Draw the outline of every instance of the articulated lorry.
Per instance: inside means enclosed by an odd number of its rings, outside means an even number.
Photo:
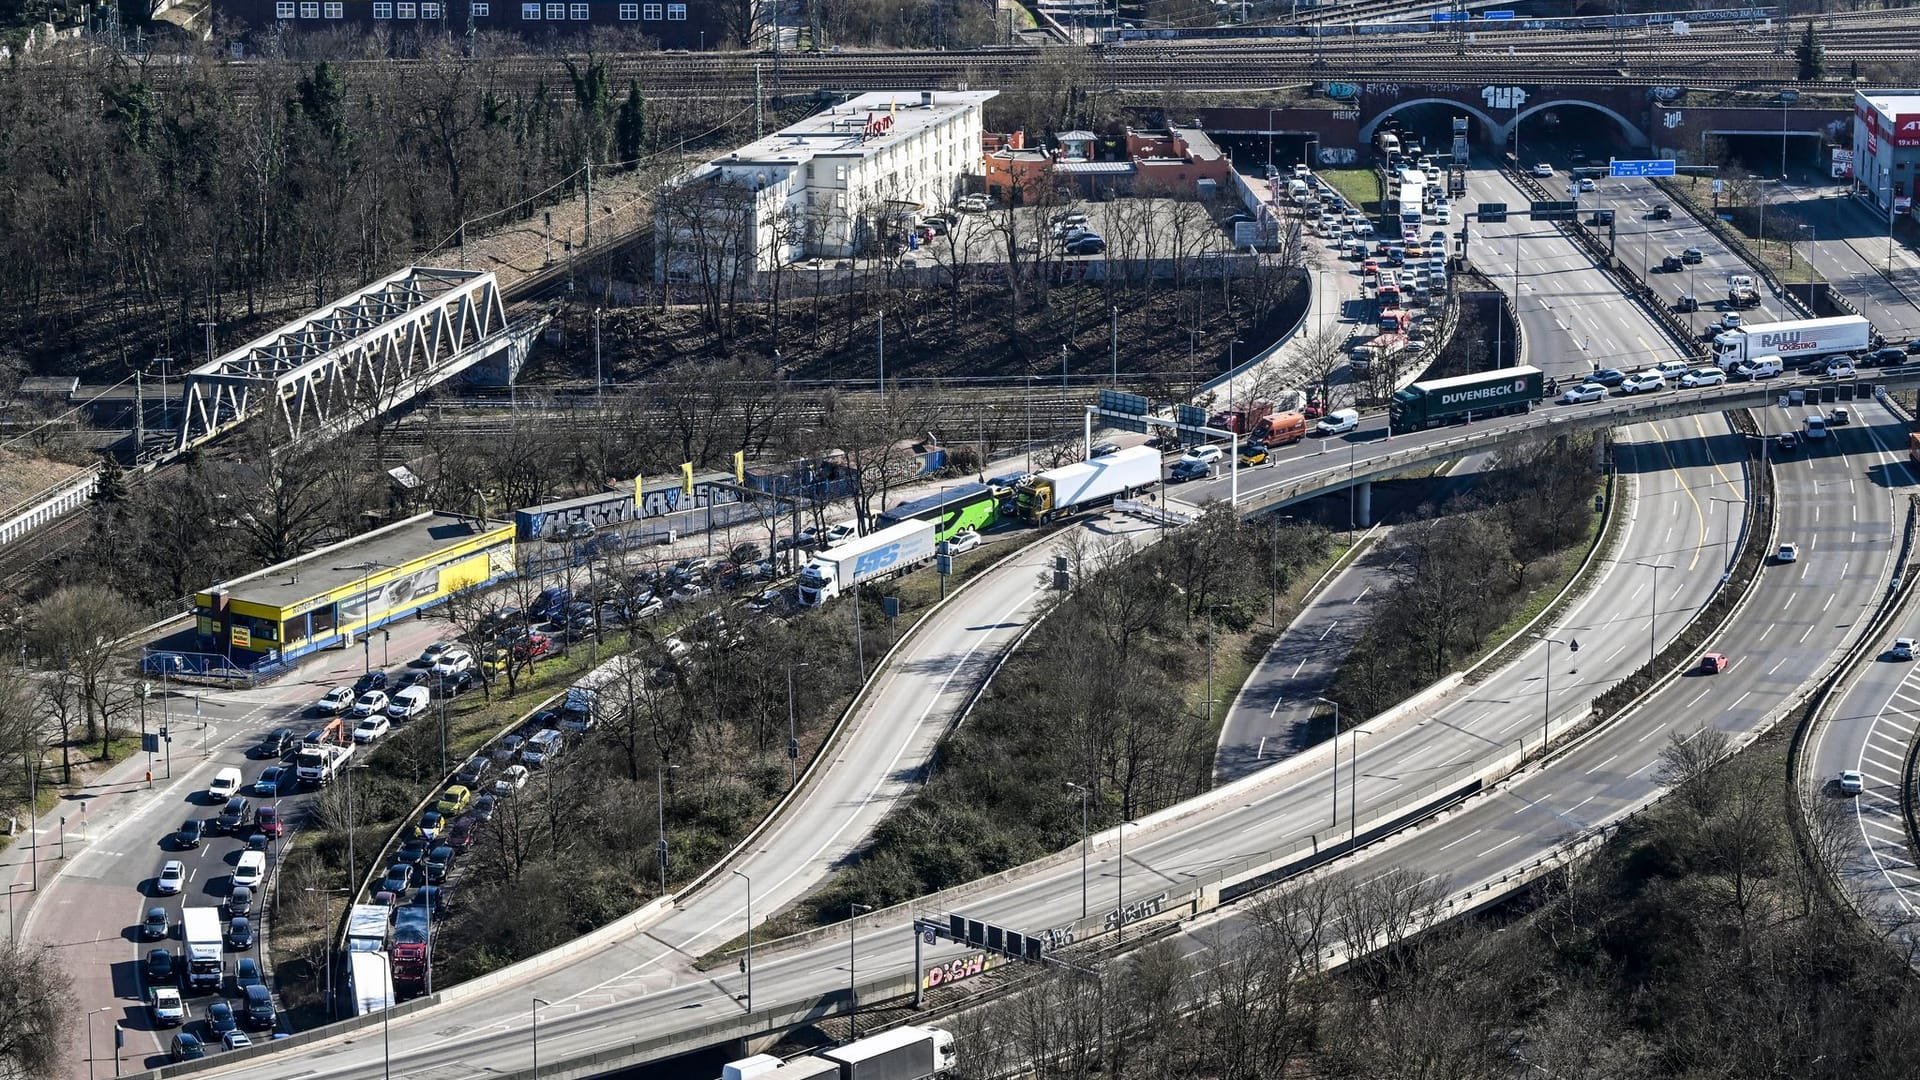
[[[1039,525],[1088,507],[1109,502],[1130,492],[1151,486],[1161,479],[1161,453],[1153,447],[1140,446],[1028,476],[1016,485],[1014,496],[1020,518],[1030,524]]]
[[[220,913],[216,907],[186,907],[182,914],[182,932],[186,964],[187,985],[194,989],[219,989],[223,980],[223,939]]]
[[[395,1003],[387,954],[377,951],[349,952],[347,959],[347,990],[353,1016],[363,1016],[382,1011]]]
[[[1541,370],[1532,366],[1518,366],[1476,374],[1414,383],[1393,395],[1390,405],[1390,431],[1395,434],[1413,431],[1457,420],[1527,411],[1543,394],[1544,379]]]
[[[1847,352],[1863,352],[1872,347],[1873,333],[1870,323],[1862,316],[1837,317],[1756,324],[1722,332],[1714,337],[1714,360],[1723,370],[1760,356],[1778,356],[1790,367],[1814,359]]]
[[[942,1028],[906,1025],[832,1049],[786,1061],[764,1054],[729,1062],[723,1067],[722,1080],[912,1080],[927,1080],[951,1070],[957,1062],[953,1036]]]
[[[859,584],[902,572],[935,556],[936,530],[934,521],[912,520],[845,541],[835,547],[817,551],[799,574],[796,592],[800,603],[809,606],[822,604]]]

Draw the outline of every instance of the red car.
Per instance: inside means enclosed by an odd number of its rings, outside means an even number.
[[[255,826],[259,834],[276,839],[284,834],[284,823],[279,817],[276,804],[257,807],[255,814]]]
[[[547,655],[552,649],[551,639],[543,633],[534,632],[514,644],[514,654],[521,659],[537,658]]]

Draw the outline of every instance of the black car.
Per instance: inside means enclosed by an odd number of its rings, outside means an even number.
[[[1585,381],[1591,381],[1610,388],[1619,386],[1627,376],[1625,372],[1611,368],[1604,368],[1594,371]]]
[[[408,839],[396,853],[395,862],[406,864],[411,867],[416,867],[426,859],[430,846],[425,842],[418,839]]]
[[[427,670],[414,669],[402,673],[395,682],[393,686],[394,691],[403,690],[416,685],[426,685],[430,688],[436,677]]]
[[[442,697],[452,697],[479,687],[481,683],[481,677],[476,671],[469,669],[436,679],[434,685],[436,695]]]
[[[1702,250],[1696,247],[1688,247],[1682,251],[1681,258],[1684,264],[1699,264],[1703,262],[1704,258],[1704,254]]]
[[[1674,310],[1681,313],[1691,313],[1700,311],[1700,307],[1697,297],[1690,293],[1679,296],[1674,304]]]
[[[147,952],[143,969],[145,978],[149,984],[161,985],[171,982],[175,977],[176,966],[173,954],[166,948],[156,948]]]
[[[1886,346],[1874,350],[1866,355],[1862,360],[1862,366],[1894,366],[1906,363],[1907,350],[1896,346]]]
[[[1097,255],[1105,252],[1107,246],[1104,240],[1097,236],[1087,236],[1076,239],[1065,247],[1066,254],[1080,256]]]
[[[395,863],[389,867],[386,875],[379,885],[379,889],[393,894],[397,897],[404,896],[413,879],[414,867],[409,863]]]
[[[1654,206],[1648,215],[1651,220],[1672,220],[1672,214],[1671,206],[1665,203],[1661,203]]]
[[[243,796],[234,796],[228,800],[214,820],[214,827],[223,832],[235,832],[246,822],[251,810],[251,801]]]
[[[483,755],[470,759],[456,774],[454,781],[458,785],[473,788],[492,770],[494,763],[490,758]]]
[[[223,1001],[218,1001],[209,1006],[207,1014],[207,1026],[214,1035],[221,1035],[237,1029],[238,1025],[231,1004]]]
[[[273,1003],[271,991],[264,984],[254,983],[244,986],[243,1018],[247,1026],[259,1029],[273,1028],[277,1022],[277,1014]]]
[[[245,950],[253,947],[255,940],[254,930],[249,917],[242,916],[231,919],[226,936],[226,945],[235,950]]]
[[[252,751],[253,756],[264,759],[276,759],[284,757],[295,744],[297,737],[291,729],[282,727],[275,729],[266,736],[262,740]]]
[[[365,673],[353,686],[354,693],[358,695],[374,690],[386,690],[389,682],[388,674],[384,671],[376,670]]]
[[[141,925],[141,939],[146,940],[163,940],[169,936],[170,921],[165,907],[149,907],[146,912]]]
[[[234,886],[226,899],[226,906],[229,916],[247,916],[251,914],[253,896],[251,888],[244,886]]]
[[[180,829],[174,836],[174,845],[178,850],[195,849],[200,846],[205,834],[205,824],[202,819],[194,818],[185,821]]]

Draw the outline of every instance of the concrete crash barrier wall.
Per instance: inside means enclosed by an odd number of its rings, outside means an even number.
[[[94,466],[77,475],[50,486],[19,504],[5,520],[0,522],[0,545],[11,543],[86,503],[99,483],[100,467]]]

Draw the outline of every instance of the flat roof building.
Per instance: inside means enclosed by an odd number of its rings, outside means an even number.
[[[1859,194],[1873,203],[1883,213],[1910,214],[1916,183],[1916,163],[1920,163],[1920,90],[1856,91],[1853,130],[1853,172]]]
[[[213,587],[195,595],[196,630],[201,648],[243,665],[266,659],[286,660],[336,645],[435,605],[460,589],[492,582],[515,571],[513,524],[439,512],[427,512]]]
[[[904,241],[906,232],[924,215],[949,206],[962,191],[967,176],[980,171],[984,105],[997,91],[882,91],[864,94],[712,160],[683,177],[657,212],[656,278],[671,282],[698,284],[723,281],[810,257],[852,257]]]

